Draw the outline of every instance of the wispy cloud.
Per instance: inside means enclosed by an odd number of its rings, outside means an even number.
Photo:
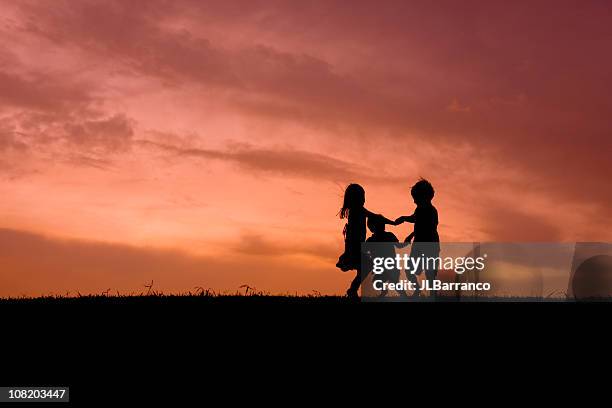
[[[323,154],[288,148],[263,148],[245,144],[237,144],[225,150],[219,150],[188,147],[181,147],[145,140],[137,140],[136,143],[141,146],[157,149],[167,153],[176,158],[188,158],[223,161],[233,163],[237,165],[247,172],[257,172],[266,173],[289,177],[295,177],[334,182],[369,181],[383,183],[395,183],[401,181],[398,177],[386,176],[367,168]]]

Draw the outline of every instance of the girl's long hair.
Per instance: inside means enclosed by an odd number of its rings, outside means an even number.
[[[365,191],[361,185],[357,184],[351,184],[346,187],[343,202],[343,204],[339,212],[339,215],[341,219],[347,218],[351,209],[360,207],[364,205],[365,201]]]

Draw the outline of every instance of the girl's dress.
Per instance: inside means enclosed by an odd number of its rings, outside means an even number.
[[[336,266],[343,271],[347,271],[355,269],[360,269],[361,263],[361,244],[365,241],[366,233],[366,214],[363,208],[358,208],[349,210],[348,221],[343,232],[345,239],[345,252],[340,256]]]

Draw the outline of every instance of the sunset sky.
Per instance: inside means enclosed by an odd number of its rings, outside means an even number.
[[[343,293],[353,275],[342,273],[333,265],[343,249],[342,222],[337,216],[346,183],[359,182],[366,190],[366,208],[393,218],[414,211],[409,188],[422,175],[435,186],[441,240],[451,242],[494,241],[612,241],[612,4],[608,1],[308,1],[178,1],[0,0],[0,296],[112,291],[138,292],[152,279],[158,291],[189,291],[197,286],[233,292],[242,284],[275,293]],[[410,232],[405,225],[389,228],[402,239]]]

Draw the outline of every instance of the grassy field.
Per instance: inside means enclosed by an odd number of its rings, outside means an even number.
[[[67,293],[66,295],[54,295],[35,297],[16,297],[0,298],[0,305],[38,304],[97,305],[114,304],[125,305],[168,304],[166,305],[230,304],[340,304],[363,303],[458,303],[493,303],[497,302],[508,303],[534,302],[543,303],[576,302],[572,299],[568,299],[563,296],[529,297],[507,296],[483,296],[473,297],[464,295],[460,299],[453,296],[438,296],[435,300],[426,295],[416,298],[401,298],[397,296],[389,296],[384,298],[372,297],[360,299],[350,299],[345,296],[323,295],[317,291],[305,295],[291,294],[273,294],[257,290],[247,285],[241,286],[239,290],[231,293],[196,287],[194,291],[179,293],[166,293],[152,289],[152,283],[144,287],[148,290],[128,293],[112,292],[110,289],[98,294]],[[592,302],[612,302],[612,297],[601,299],[587,299]]]
[[[337,296],[324,296],[318,295],[296,296],[266,295],[248,294],[250,295],[238,294],[206,295],[189,294],[183,295],[175,295],[157,294],[153,295],[95,295],[73,296],[52,296],[29,298],[30,297],[8,298],[0,298],[0,305],[5,304],[98,304],[170,304],[193,303],[197,304],[214,303],[349,303],[353,302],[345,297]]]
[[[0,298],[0,305],[13,304],[61,304],[76,305],[99,304],[166,304],[170,305],[189,304],[223,303],[246,304],[266,303],[283,304],[339,304],[384,302],[389,303],[407,302],[412,303],[425,303],[434,302],[445,303],[468,302],[472,303],[477,302],[489,303],[494,302],[536,302],[555,303],[568,301],[563,298],[515,297],[463,297],[459,299],[451,297],[439,297],[434,300],[425,296],[418,298],[407,298],[391,297],[382,299],[376,298],[366,298],[361,300],[353,300],[343,296],[328,296],[316,294],[310,295],[278,295],[251,293],[218,294],[204,292],[197,294],[190,293],[184,294],[164,294],[160,293],[148,294],[110,295],[111,294],[92,295],[60,296]],[[604,299],[608,302],[612,299]]]

